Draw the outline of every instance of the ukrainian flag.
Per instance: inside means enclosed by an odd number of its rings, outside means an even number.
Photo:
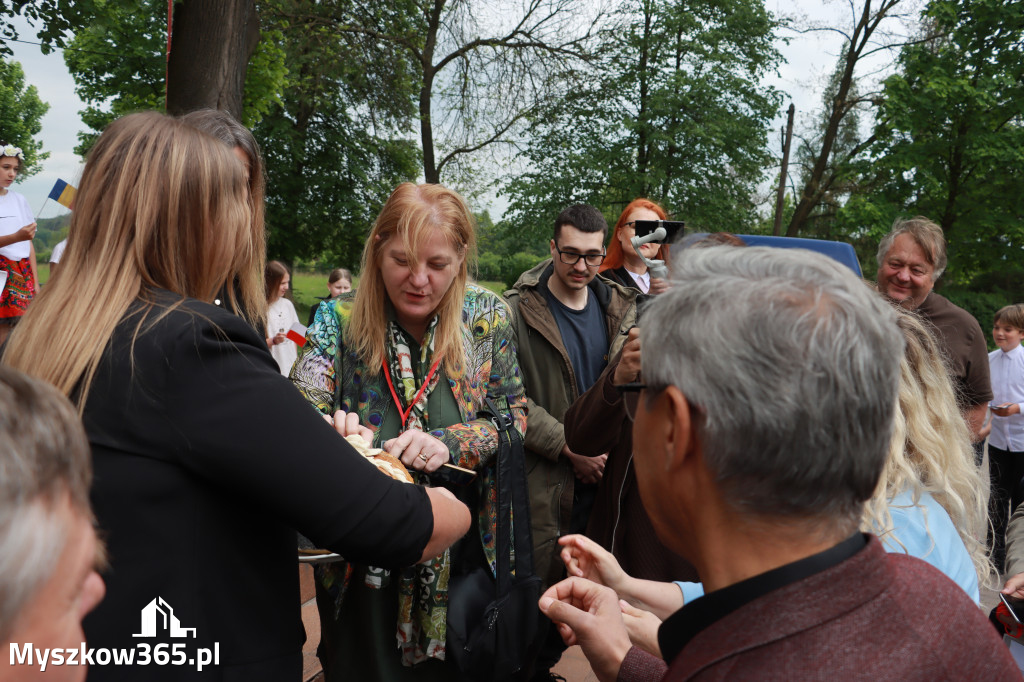
[[[58,179],[47,197],[56,201],[67,208],[72,209],[73,202],[76,191],[75,187],[70,185],[64,181]]]

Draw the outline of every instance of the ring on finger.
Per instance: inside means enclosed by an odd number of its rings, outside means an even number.
[[[421,452],[418,456],[420,460],[422,460],[425,464],[429,459],[427,455]]]

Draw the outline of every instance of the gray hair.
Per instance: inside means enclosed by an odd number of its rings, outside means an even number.
[[[49,385],[6,366],[0,366],[0,642],[4,642],[25,604],[51,576],[71,531],[65,511],[69,503],[74,512],[91,519],[89,500],[91,469],[88,441],[76,411],[66,397]]]
[[[702,443],[704,459],[728,503],[748,517],[811,519],[853,532],[883,470],[892,431],[903,342],[893,310],[848,269],[823,255],[799,249],[713,247],[681,251],[676,259],[670,291],[654,298],[645,312],[643,331],[644,348],[658,351],[645,350],[643,377],[652,390],[673,384],[700,410],[695,425]]]
[[[909,219],[896,219],[889,233],[880,241],[876,258],[878,266],[881,267],[889,252],[896,237],[902,234],[907,234],[920,246],[933,270],[931,278],[934,283],[943,273],[947,264],[946,243],[942,229],[938,224],[923,216],[917,216]]]

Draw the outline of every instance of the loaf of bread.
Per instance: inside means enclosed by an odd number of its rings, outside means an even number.
[[[414,483],[413,478],[401,461],[381,449],[371,447],[361,436],[353,434],[345,437],[347,441],[363,456],[389,477],[403,482]]]

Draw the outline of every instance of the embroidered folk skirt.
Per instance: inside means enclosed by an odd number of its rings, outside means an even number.
[[[0,255],[0,270],[7,271],[7,279],[0,297],[0,319],[16,318],[22,316],[35,293],[37,286],[32,271],[30,258],[15,261]]]

